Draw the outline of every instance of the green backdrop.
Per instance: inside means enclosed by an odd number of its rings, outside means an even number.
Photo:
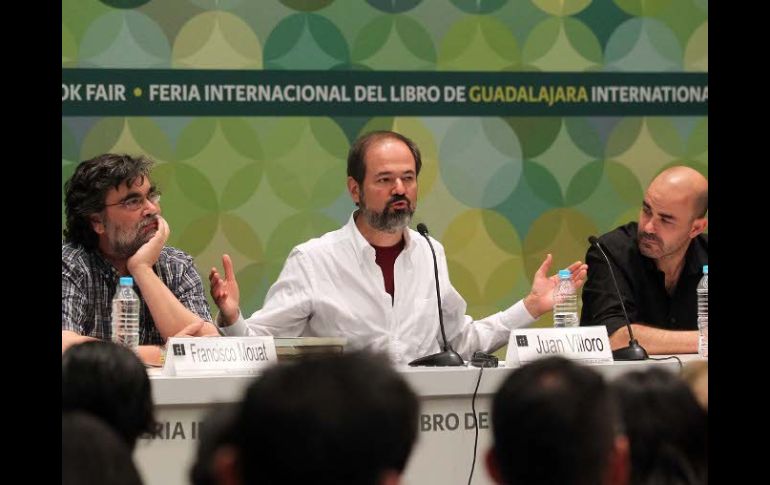
[[[162,209],[172,228],[169,243],[192,254],[204,279],[225,251],[233,257],[246,314],[258,308],[292,246],[344,224],[354,207],[345,189],[345,158],[350,142],[369,128],[391,128],[406,134],[418,142],[424,157],[415,222],[425,222],[446,248],[452,281],[468,302],[468,313],[478,318],[509,306],[528,291],[532,275],[548,251],[555,255],[553,271],[585,256],[588,235],[602,233],[637,217],[644,188],[661,169],[674,164],[687,164],[708,175],[708,119],[703,110],[671,115],[630,116],[620,103],[616,116],[564,116],[557,110],[537,116],[520,116],[512,103],[504,116],[345,115],[344,110],[324,116],[115,116],[111,114],[62,117],[62,184],[80,161],[107,151],[146,154],[158,162],[153,176],[163,192]],[[499,72],[578,73],[708,73],[708,9],[706,0],[477,0],[261,1],[238,0],[64,1],[62,5],[62,72],[83,69],[176,70],[183,79],[186,70],[283,71],[383,71],[434,72],[469,71],[491,78]],[[544,315],[536,325],[551,326],[551,314]]]

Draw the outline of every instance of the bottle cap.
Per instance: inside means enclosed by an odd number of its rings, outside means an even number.
[[[571,277],[571,274],[569,270],[567,269],[561,269],[563,270],[559,270],[558,275],[560,279],[567,279]]]
[[[120,279],[119,284],[122,286],[133,286],[133,278],[131,277],[120,277]]]
[[[703,265],[702,272],[703,270],[703,274],[708,274],[708,265]]]

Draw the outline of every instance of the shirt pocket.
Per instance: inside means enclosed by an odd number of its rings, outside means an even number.
[[[414,332],[414,340],[417,344],[417,347],[421,353],[436,352],[441,349],[437,339],[440,339],[440,326],[436,296],[426,298],[419,298],[415,299],[414,310],[412,314],[415,320],[411,326]]]

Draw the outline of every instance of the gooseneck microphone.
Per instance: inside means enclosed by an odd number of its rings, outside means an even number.
[[[613,360],[625,361],[645,360],[649,358],[647,352],[638,342],[634,337],[630,320],[623,302],[623,299],[614,274],[610,260],[604,251],[598,240],[595,236],[590,236],[587,241],[596,247],[601,253],[607,263],[613,284],[625,318],[630,340],[629,341],[629,346],[612,351]]]
[[[443,319],[440,291],[437,261],[435,251],[430,240],[427,226],[420,222],[415,229],[425,238],[428,243],[432,253],[434,266],[434,271],[438,310],[439,322],[443,344],[443,351],[438,353],[422,357],[409,362],[408,366],[464,366],[464,361],[460,355],[453,350],[446,337]]]

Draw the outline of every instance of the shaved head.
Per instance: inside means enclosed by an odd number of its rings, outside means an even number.
[[[648,192],[652,191],[661,194],[667,193],[682,200],[682,202],[689,204],[692,209],[693,219],[705,217],[708,207],[708,181],[701,173],[689,167],[683,166],[676,166],[667,169],[662,172],[653,180],[648,189]]]
[[[706,229],[708,222],[705,217],[708,206],[708,183],[704,176],[692,168],[681,166],[675,166],[662,171],[650,184],[646,191],[640,212],[637,239],[640,252],[645,256],[657,260],[679,261],[683,258],[692,238],[696,237]]]

